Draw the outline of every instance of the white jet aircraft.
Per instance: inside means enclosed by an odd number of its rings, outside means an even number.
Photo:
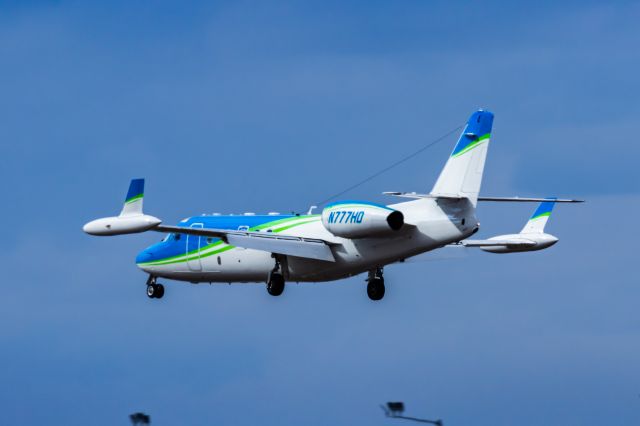
[[[358,201],[342,201],[325,206],[321,214],[287,215],[272,213],[265,215],[210,215],[190,217],[173,226],[163,225],[160,219],[143,213],[144,179],[136,179],[132,181],[120,216],[98,219],[87,223],[83,229],[87,234],[103,236],[155,231],[169,234],[160,242],[138,253],[136,264],[148,274],[147,295],[151,298],[162,298],[165,287],[156,280],[162,278],[197,283],[233,283],[266,282],[269,295],[277,296],[283,293],[285,282],[316,282],[336,280],[368,272],[367,295],[372,300],[381,300],[385,293],[383,266],[452,244],[474,247],[497,253],[506,253],[538,250],[552,246],[558,239],[541,232],[555,202],[580,202],[576,200],[529,198],[479,197],[494,115],[490,112],[481,110],[472,114],[444,168],[429,194],[391,192],[384,194],[407,198],[412,200],[389,205]],[[543,202],[521,234],[500,236],[487,240],[465,240],[479,230],[476,208],[478,201]]]

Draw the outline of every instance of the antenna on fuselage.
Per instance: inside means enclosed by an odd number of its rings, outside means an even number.
[[[315,205],[311,205],[306,214],[308,215],[312,215],[313,210],[317,208],[317,206]]]

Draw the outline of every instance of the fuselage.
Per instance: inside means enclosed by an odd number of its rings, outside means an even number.
[[[468,237],[478,229],[474,206],[467,200],[420,199],[387,206],[391,209],[399,211],[404,215],[405,225],[391,236],[371,238],[342,238],[334,235],[326,229],[321,220],[321,215],[218,215],[190,217],[182,221],[179,226],[190,228],[204,228],[261,232],[320,239],[329,243],[335,258],[333,262],[290,256],[280,258],[285,278],[290,281],[305,282],[329,281],[348,277],[416,255]],[[147,248],[137,256],[136,263],[143,270],[154,276],[196,283],[231,282],[264,282],[274,267],[275,259],[269,252],[231,246],[220,239],[175,233],[169,235],[161,242]]]

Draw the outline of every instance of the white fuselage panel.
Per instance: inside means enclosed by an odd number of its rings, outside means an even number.
[[[403,228],[391,235],[377,238],[358,238],[352,239],[336,237],[325,228],[319,218],[287,230],[286,235],[321,239],[330,243],[336,262],[331,262],[288,256],[283,259],[283,272],[288,281],[310,282],[336,280],[357,274],[462,240],[473,234],[478,228],[473,206],[465,200],[456,201],[446,200],[420,199],[388,206],[403,213],[405,222]],[[275,260],[270,252],[230,247],[226,250],[214,255],[204,256],[185,262],[160,265],[140,265],[141,269],[155,276],[192,282],[264,282],[275,265]]]

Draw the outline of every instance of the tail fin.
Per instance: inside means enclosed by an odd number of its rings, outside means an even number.
[[[522,234],[527,233],[543,233],[546,224],[549,218],[555,204],[555,198],[548,198],[549,201],[545,201],[540,204],[535,211],[520,233]]]
[[[120,216],[127,216],[143,214],[143,206],[144,184],[144,179],[133,179],[130,184],[128,192]]]
[[[130,184],[123,208],[119,216],[111,217],[106,217],[94,220],[87,223],[83,226],[83,231],[91,235],[107,236],[136,233],[144,232],[156,227],[161,223],[160,219],[142,213],[144,183],[144,179],[133,179]]]
[[[481,183],[494,115],[490,112],[479,110],[471,115],[451,155],[432,190],[431,194],[435,196],[448,196],[468,198],[474,206],[476,206]]]

